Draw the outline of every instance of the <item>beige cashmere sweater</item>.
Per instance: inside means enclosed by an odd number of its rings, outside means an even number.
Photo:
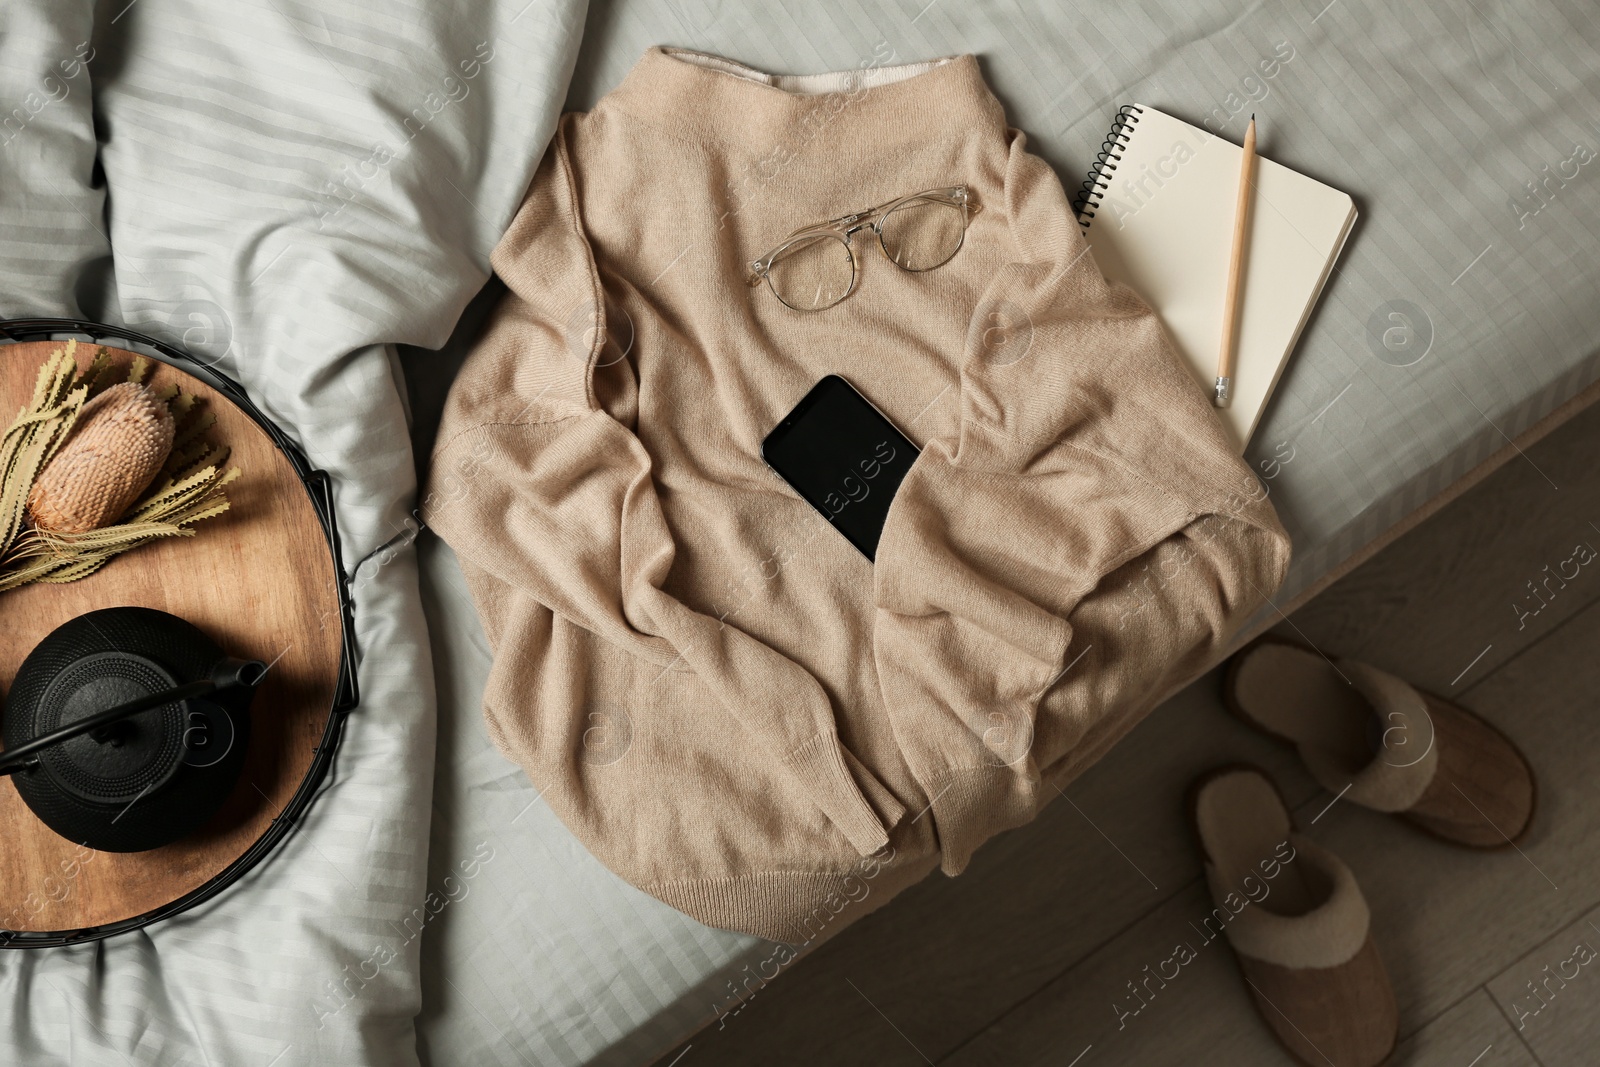
[[[700,54],[653,49],[592,112],[566,116],[492,262],[510,291],[452,389],[433,461],[423,517],[459,554],[496,657],[483,702],[491,735],[575,834],[619,876],[706,923],[800,944],[826,936],[938,866],[955,875],[984,839],[1024,822],[1131,727],[1166,689],[1218,657],[1231,630],[1278,586],[1290,555],[1287,535],[1146,304],[1098,273],[1057,177],[1007,124],[972,55],[894,67],[879,53],[848,74],[776,77]],[[849,379],[923,450],[896,494],[873,565],[762,463],[762,439],[824,374]],[[800,313],[745,283],[749,263],[795,229],[928,188],[967,184],[980,208],[956,257],[931,273],[904,272],[862,243],[857,291],[831,310]]]

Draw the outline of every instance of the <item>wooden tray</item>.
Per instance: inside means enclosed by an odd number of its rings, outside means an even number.
[[[169,365],[153,361],[148,381],[157,387],[171,383],[199,397],[218,420],[207,436],[232,448],[231,464],[243,472],[226,490],[232,510],[196,525],[196,536],[159,541],[119,556],[89,578],[65,585],[33,585],[0,594],[0,698],[5,695],[24,657],[56,626],[91,610],[128,604],[162,609],[196,624],[233,656],[274,663],[253,701],[250,749],[240,781],[218,814],[195,836],[143,853],[94,852],[58,836],[32,815],[8,777],[0,778],[0,930],[38,932],[88,931],[143,916],[179,900],[209,882],[263,837],[305,780],[333,711],[342,666],[343,622],[333,554],[316,509],[294,465],[253,418],[204,382]],[[31,397],[39,365],[62,341],[32,341],[0,346],[0,430]],[[79,340],[76,357],[83,367],[100,346]],[[108,347],[116,365],[125,368],[135,353]]]

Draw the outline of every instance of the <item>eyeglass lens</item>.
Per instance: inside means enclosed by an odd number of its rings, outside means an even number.
[[[777,253],[766,275],[770,288],[783,303],[798,310],[821,310],[840,302],[851,291],[855,277],[855,264],[846,241],[832,234],[801,238]],[[963,206],[936,199],[915,198],[895,208],[882,218],[879,236],[884,253],[898,266],[909,271],[926,271],[947,263],[962,246],[967,216]]]

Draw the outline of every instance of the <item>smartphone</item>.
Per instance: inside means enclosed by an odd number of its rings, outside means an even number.
[[[919,452],[916,446],[843,377],[832,375],[823,377],[763,441],[762,456],[766,463],[872,562],[894,494]]]

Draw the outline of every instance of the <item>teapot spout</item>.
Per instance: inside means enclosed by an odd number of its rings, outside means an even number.
[[[254,689],[263,681],[268,669],[266,664],[258,660],[242,660],[229,657],[218,661],[211,670],[210,679],[218,691],[234,688]]]

